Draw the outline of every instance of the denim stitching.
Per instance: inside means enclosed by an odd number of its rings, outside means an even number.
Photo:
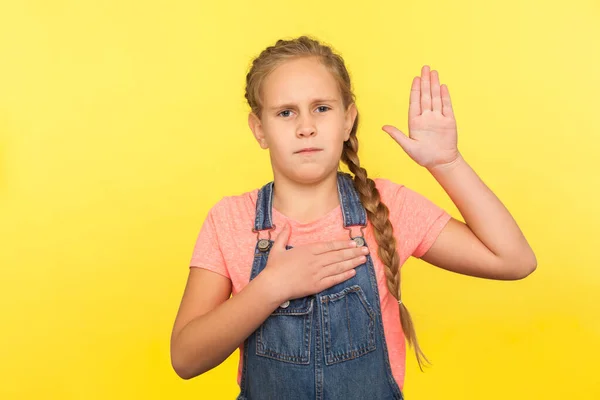
[[[335,294],[325,295],[321,297],[321,310],[323,322],[323,335],[325,339],[324,345],[326,357],[326,362],[328,365],[357,358],[376,349],[375,330],[375,322],[376,316],[367,300],[361,288],[357,285],[353,285]],[[368,326],[367,343],[362,345],[358,349],[354,349],[340,353],[334,354],[332,348],[331,325],[329,311],[329,303],[333,301],[340,301],[343,299],[348,300],[347,296],[352,293],[355,293],[359,300],[363,305],[363,310],[367,313],[369,320]]]
[[[386,339],[384,334],[382,334],[381,337],[384,355],[384,359],[386,366],[386,373],[388,382],[391,386],[396,395],[400,395],[399,400],[404,398],[402,391],[399,387],[393,376],[389,359],[389,356]],[[370,254],[367,254],[367,262],[370,282],[376,296],[379,298],[379,292],[372,258]],[[376,301],[374,307],[377,315],[377,323],[378,327],[382,333],[384,332],[383,327],[380,305]]]
[[[286,362],[301,364],[310,364],[310,337],[311,323],[308,318],[311,318],[313,307],[313,299],[311,299],[307,308],[304,312],[285,313],[286,309],[282,309],[282,312],[278,314],[275,313],[268,317],[268,319],[277,317],[277,315],[304,315],[303,319],[304,339],[302,345],[301,351],[303,355],[299,356],[280,353],[265,347],[263,340],[264,333],[263,332],[266,321],[259,328],[256,332],[256,346],[255,355],[275,359]]]

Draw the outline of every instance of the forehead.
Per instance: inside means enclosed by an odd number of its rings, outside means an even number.
[[[300,58],[284,62],[272,71],[263,83],[263,98],[265,105],[270,104],[284,102],[301,102],[315,98],[330,97],[338,98],[340,96],[338,85],[331,72],[316,58]]]

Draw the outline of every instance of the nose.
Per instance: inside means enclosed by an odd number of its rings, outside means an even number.
[[[306,137],[310,137],[316,135],[316,127],[313,118],[310,116],[305,116],[298,119],[299,122],[297,128],[297,136],[300,138]]]

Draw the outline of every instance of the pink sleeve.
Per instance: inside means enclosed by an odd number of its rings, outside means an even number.
[[[440,207],[424,196],[404,186],[401,190],[404,192],[404,199],[402,209],[402,213],[406,219],[409,230],[412,236],[416,239],[413,243],[412,256],[418,258],[422,256],[428,251],[451,218],[450,214]]]
[[[190,263],[190,267],[194,267],[203,268],[220,274],[231,279],[220,247],[217,233],[218,225],[217,221],[219,220],[218,216],[223,200],[211,208],[203,224],[196,241]]]
[[[449,213],[418,192],[414,191],[403,185],[397,184],[387,180],[381,179],[377,185],[381,190],[382,199],[390,210],[390,219],[395,233],[400,240],[399,245],[403,247],[403,253],[419,258],[425,254],[433,244],[443,229],[452,217]]]

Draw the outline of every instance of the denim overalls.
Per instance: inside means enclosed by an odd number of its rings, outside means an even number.
[[[250,335],[244,343],[244,359],[238,400],[289,399],[358,400],[403,399],[403,395],[392,375],[383,328],[377,284],[372,259],[369,253],[366,263],[355,268],[356,274],[352,278],[314,295],[286,301],[278,307],[256,331]],[[337,183],[343,218],[344,227],[350,231],[350,236],[360,245],[366,245],[363,234],[367,221],[366,211],[361,204],[350,175],[338,171]],[[261,231],[269,230],[269,239],[258,239],[250,279],[254,279],[266,266],[271,245],[270,230],[274,229],[272,225],[272,203],[273,181],[260,188],[256,208],[255,230],[259,236]],[[352,235],[351,227],[360,228],[360,236]]]

